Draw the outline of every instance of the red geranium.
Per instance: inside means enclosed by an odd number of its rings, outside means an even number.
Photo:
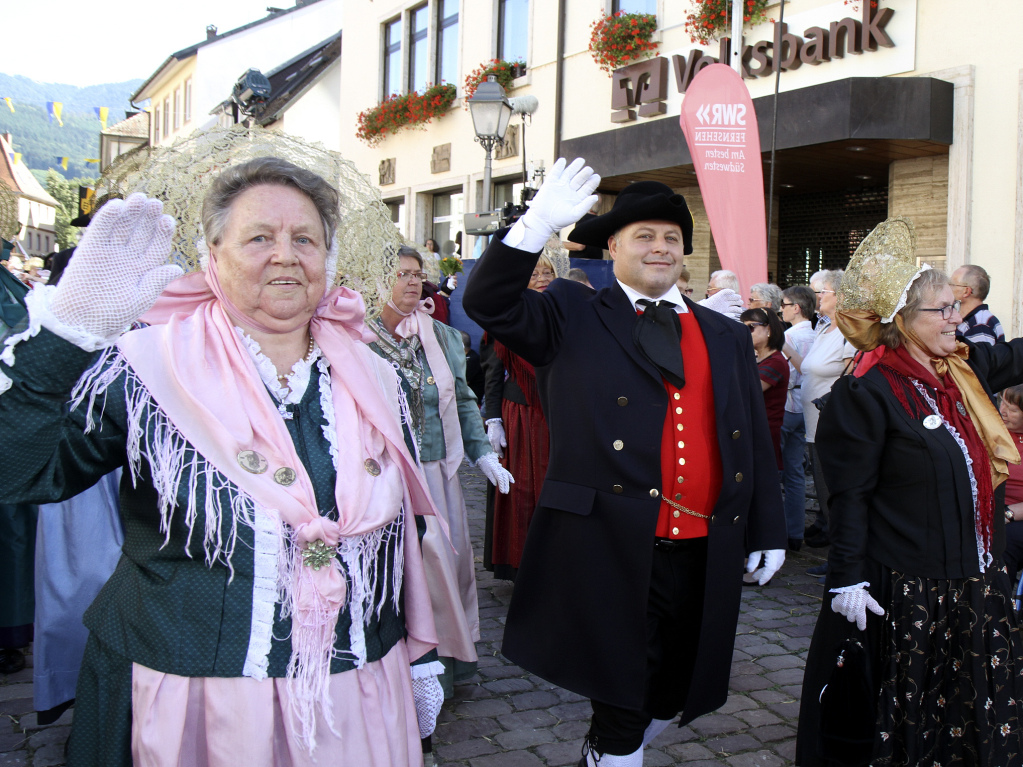
[[[697,8],[686,16],[685,27],[690,36],[691,42],[706,45],[715,38],[730,31],[731,0],[693,0]],[[770,20],[765,12],[770,0],[745,0],[743,20],[745,25],[754,26]]]
[[[422,95],[415,91],[402,95],[392,95],[376,106],[361,112],[358,116],[357,137],[373,147],[389,134],[406,127],[428,124],[435,117],[442,116],[450,107],[456,96],[456,87],[450,84],[442,84],[429,87]]]
[[[657,27],[657,23],[655,14],[631,13],[619,12],[615,14],[601,16],[591,23],[591,36],[589,49],[594,59],[601,69],[609,73],[631,62],[646,58],[656,50],[658,44],[650,40]]]

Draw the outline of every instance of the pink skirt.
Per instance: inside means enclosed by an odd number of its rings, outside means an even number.
[[[358,765],[362,767],[421,767],[423,763],[407,650],[402,640],[383,658],[360,668],[332,675],[330,683],[335,734],[323,719],[318,723],[315,749],[310,755],[299,734],[290,725],[288,683],[286,679],[218,678],[185,677],[162,673],[134,663],[132,683],[132,750],[135,767],[340,767]]]

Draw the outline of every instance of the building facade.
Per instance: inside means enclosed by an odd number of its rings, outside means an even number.
[[[20,256],[45,258],[57,249],[55,226],[58,203],[42,186],[23,162],[16,161],[11,133],[0,134],[0,182],[16,196],[18,209],[17,216],[20,228],[15,245]]]
[[[758,118],[767,203],[771,216],[768,273],[780,285],[803,283],[813,270],[844,266],[860,239],[887,215],[904,215],[915,221],[919,259],[950,271],[965,262],[983,265],[994,278],[988,302],[1013,336],[1023,334],[1023,54],[1011,41],[1023,37],[1023,16],[1014,0],[995,0],[984,7],[984,25],[953,0],[881,0],[871,9],[869,1],[791,0],[784,6],[784,21],[745,29],[742,50],[746,80]],[[341,151],[377,182],[397,224],[410,240],[455,242],[463,213],[480,210],[484,150],[477,144],[463,96],[465,76],[492,58],[525,61],[525,75],[513,81],[508,96],[535,95],[541,106],[526,124],[514,116],[515,134],[493,162],[497,204],[515,195],[515,185],[559,156],[583,156],[602,176],[602,207],[607,208],[624,185],[640,179],[659,179],[685,195],[696,217],[695,252],[688,260],[698,295],[719,260],[704,212],[691,158],[677,123],[686,86],[703,64],[729,54],[716,39],[705,47],[692,43],[684,25],[691,4],[669,0],[605,0],[602,8],[656,12],[658,50],[653,58],[609,75],[599,69],[588,50],[590,27],[601,5],[590,0],[483,0],[352,0],[346,6],[345,45],[341,61]],[[458,86],[458,97],[450,110],[421,130],[405,128],[370,147],[354,138],[359,114],[392,93],[419,89],[442,80]],[[766,8],[773,22],[781,21],[781,3]],[[463,237],[462,255],[471,255],[473,238]],[[775,148],[773,190],[770,186],[772,140]]]

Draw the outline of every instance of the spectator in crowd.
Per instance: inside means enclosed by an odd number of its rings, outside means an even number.
[[[835,270],[814,274],[812,285],[819,302],[818,313],[828,321],[819,323],[813,345],[804,357],[793,349],[789,359],[801,376],[801,394],[807,442],[810,446],[811,459],[819,509],[817,521],[806,532],[805,539],[808,546],[822,547],[828,544],[828,489],[814,446],[816,431],[820,410],[815,402],[828,393],[835,382],[851,365],[856,350],[844,337],[838,328],[832,324],[837,306],[837,292],[841,284],[843,271]],[[824,575],[822,565],[808,569],[811,574]]]
[[[815,318],[813,322],[815,330],[819,333],[831,321],[828,316],[820,312],[820,308],[822,295],[827,295],[820,292],[824,279],[828,274],[830,270],[821,270],[812,274],[808,282],[815,295],[816,301]]]
[[[785,402],[788,390],[789,365],[781,350],[785,342],[784,330],[781,321],[774,312],[767,308],[748,309],[741,314],[740,319],[750,330],[756,356],[761,387],[763,391],[768,422],[774,447],[778,469],[782,469],[781,434]]]
[[[1023,464],[1010,464],[1008,466],[1008,478],[1005,485],[1006,521],[1011,524],[1006,524],[1006,546],[1004,557],[1011,583],[1015,584],[1020,575],[1020,569],[1023,564]],[[1003,422],[1008,430],[1018,450],[1023,451],[1023,385],[1017,385],[1002,390],[999,412]]]
[[[439,258],[440,249],[437,243],[434,239],[430,238],[426,240],[425,248],[431,253],[435,259]]]
[[[483,400],[485,384],[485,375],[481,364],[480,355],[471,347],[471,336],[464,329],[461,333],[466,360],[466,377],[468,385],[475,395],[478,402],[482,404]]]
[[[749,308],[763,308],[768,309],[777,314],[781,311],[782,291],[780,287],[771,283],[757,283],[751,286],[748,301]]]
[[[950,282],[955,298],[961,302],[960,312],[963,318],[962,322],[957,328],[957,337],[975,344],[980,343],[993,344],[1004,339],[1003,327],[997,317],[993,315],[985,302],[990,289],[990,279],[988,273],[979,265],[969,264],[958,268],[951,275]]]
[[[728,289],[733,291],[738,294],[740,291],[739,279],[735,273],[728,270],[718,270],[711,273],[706,292],[706,298],[709,298],[721,290]]]
[[[593,287],[586,273],[582,268],[574,267],[567,272],[567,279],[573,280],[582,284],[583,284],[592,289]]]
[[[682,295],[688,298],[692,297],[694,290],[693,288],[689,287],[691,276],[690,270],[684,265],[683,265],[678,279],[676,283]]]
[[[789,550],[799,551],[803,542],[806,516],[806,443],[802,396],[802,374],[792,361],[793,356],[803,359],[814,342],[815,334],[809,319],[816,312],[816,296],[808,286],[794,286],[783,291],[781,302],[782,319],[791,326],[785,331],[785,345],[782,352],[789,358],[789,379],[784,418],[781,431],[782,447],[784,501]]]
[[[1000,487],[1009,474],[1006,464],[1020,461],[1016,443],[993,407],[989,392],[1023,382],[1023,338],[1004,344],[980,344],[963,354],[954,335],[962,316],[945,274],[917,264],[909,221],[889,218],[863,240],[843,277],[835,323],[864,352],[881,349],[880,361],[860,376],[844,376],[833,388],[817,429],[818,452],[831,494],[831,545],[825,598],[810,645],[802,689],[795,763],[803,767],[831,765],[1020,765],[1023,761],[1023,638],[1012,611],[1011,586],[1002,560],[1005,522]]]

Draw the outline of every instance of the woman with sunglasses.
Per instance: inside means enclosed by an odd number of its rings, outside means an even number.
[[[878,361],[863,374],[841,377],[824,406],[816,433],[821,462],[831,491],[831,545],[825,597],[810,646],[804,676],[795,763],[805,767],[832,765],[1023,765],[1023,641],[1011,603],[1012,588],[1003,562],[1006,520],[1004,502],[1008,465],[1020,462],[1017,444],[992,404],[992,391],[1023,382],[1023,341],[972,345],[956,341],[961,310],[944,273],[917,264],[912,224],[898,217],[880,224],[858,247],[839,289],[836,323],[859,351],[877,351]]]
[[[782,469],[781,444],[781,431],[788,388],[789,370],[788,363],[781,351],[785,341],[784,329],[775,312],[762,308],[755,308],[744,311],[739,318],[750,330],[757,361],[759,375],[764,396],[768,422],[777,460],[778,468]]]

